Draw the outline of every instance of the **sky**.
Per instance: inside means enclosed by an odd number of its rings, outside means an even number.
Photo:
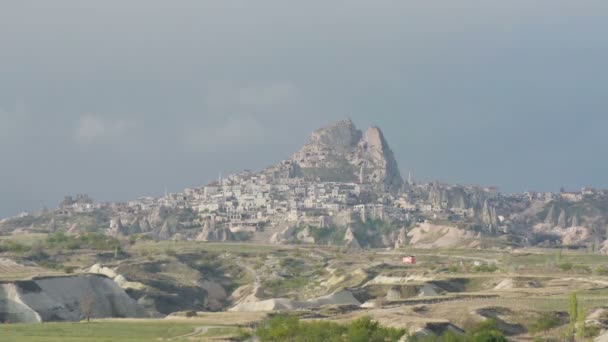
[[[207,184],[221,173],[262,168],[288,157],[305,143],[313,129],[350,117],[361,129],[373,124],[381,127],[392,148],[405,178],[410,170],[417,180],[498,186],[503,192],[552,191],[590,186],[608,189],[608,74],[608,2],[604,0],[415,1],[405,0],[311,0],[303,1],[267,0],[154,0],[54,1],[0,0],[0,217],[56,206],[67,194],[86,193],[98,201],[119,201]]]

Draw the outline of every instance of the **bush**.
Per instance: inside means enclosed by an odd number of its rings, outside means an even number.
[[[605,276],[608,275],[608,266],[603,265],[596,268],[596,274],[599,275]]]
[[[498,269],[499,268],[495,265],[494,264],[490,265],[485,265],[486,264],[482,265],[476,266],[473,268],[474,272],[478,272],[491,273],[496,272]]]
[[[436,341],[445,342],[506,342],[507,340],[504,335],[499,329],[496,321],[491,319],[472,325],[464,336],[450,331],[446,331],[440,337],[431,336],[416,338],[410,338],[409,341],[418,342],[438,342]]]
[[[274,341],[278,342],[285,341],[335,341],[370,342],[398,341],[402,336],[406,334],[406,330],[385,327],[368,317],[364,317],[344,325],[326,321],[301,322],[295,315],[278,315],[266,321],[256,332],[261,341]]]
[[[197,317],[198,315],[196,311],[187,311],[185,314],[185,316],[189,318],[192,317]]]
[[[25,253],[30,251],[32,247],[10,240],[5,240],[0,243],[0,253],[4,252],[19,253]]]
[[[70,274],[74,273],[74,272],[76,268],[77,267],[71,266],[63,266],[63,271],[68,274]]]
[[[242,328],[239,328],[238,332],[235,338],[238,341],[244,341],[248,340],[252,338],[252,333]]]
[[[545,333],[549,330],[561,324],[560,319],[553,313],[543,313],[539,318],[528,327],[528,330],[532,333],[536,334],[537,333]]]
[[[59,232],[48,236],[45,242],[47,247],[51,248],[75,250],[76,249],[110,250],[114,250],[119,244],[118,240],[98,233],[89,233],[77,237],[65,235],[63,232]]]
[[[492,319],[489,319],[480,323],[479,323],[467,332],[467,341],[476,342],[507,342],[506,338],[505,338],[503,333],[499,330],[498,325],[496,321]]]
[[[460,267],[457,265],[450,265],[446,270],[446,272],[451,273],[459,273],[460,271]]]
[[[595,324],[592,325],[587,325],[585,326],[584,335],[585,338],[592,339],[600,335],[602,329],[599,325]]]
[[[587,274],[591,274],[592,272],[591,268],[589,266],[583,265],[573,265],[572,269],[577,273]]]
[[[562,263],[561,263],[557,266],[563,271],[568,271],[572,270],[573,266],[573,264],[569,262],[564,262]]]

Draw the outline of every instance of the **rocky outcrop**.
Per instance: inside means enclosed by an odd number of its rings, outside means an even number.
[[[379,127],[369,127],[366,131],[362,139],[357,145],[356,151],[348,158],[350,163],[356,165],[360,166],[360,178],[363,178],[363,183],[378,184],[382,185],[385,190],[392,191],[398,191],[403,185],[403,180],[393,153]]]
[[[397,237],[395,243],[394,248],[396,249],[404,247],[407,245],[407,229],[404,227],[403,227],[399,229]]]
[[[143,218],[145,219],[141,220],[140,227],[141,231],[145,233],[147,232],[151,232],[153,229],[148,219],[147,218]]]
[[[399,191],[403,185],[403,180],[400,174],[396,160],[381,130],[377,127],[370,127],[364,134],[356,128],[351,120],[343,120],[324,128],[316,130],[312,135],[308,143],[299,151],[292,156],[291,161],[299,166],[301,175],[310,179],[319,179],[323,181],[333,181],[360,182],[372,185],[382,190]]]
[[[578,245],[583,244],[589,242],[592,237],[592,235],[589,228],[584,227],[570,227],[565,230],[562,234],[562,245]]]
[[[128,230],[122,223],[121,218],[116,218],[118,219],[112,220],[111,219],[110,226],[106,231],[106,235],[111,236],[116,238],[121,237],[123,237],[129,235],[129,231]]]
[[[82,312],[84,301],[90,302],[93,318],[121,317],[146,317],[144,310],[113,281],[105,276],[97,275],[75,275],[77,276],[49,277],[30,280],[4,283],[0,283],[0,322],[21,323],[33,323],[51,321],[80,321],[84,316]]]
[[[479,238],[474,232],[462,229],[452,226],[436,225],[428,223],[424,223],[412,229],[411,229],[407,235],[410,241],[409,242],[410,245],[418,248],[434,248],[457,247],[475,247],[479,246]]]
[[[138,220],[136,217],[131,223],[127,231],[127,232],[129,235],[134,234],[140,234],[142,231],[139,218]]]
[[[229,311],[238,312],[258,312],[284,310],[298,310],[314,308],[318,308],[329,305],[345,305],[360,306],[361,304],[353,295],[352,293],[346,290],[341,290],[332,294],[308,300],[309,301],[296,301],[291,299],[283,298],[270,299],[256,302],[247,302],[241,303],[229,309]]]
[[[51,218],[50,222],[48,223],[46,228],[49,233],[55,233],[57,229],[57,226],[54,218]]]
[[[360,249],[361,245],[355,236],[353,232],[351,227],[348,227],[345,233],[344,238],[344,245],[349,248],[354,249]]]
[[[207,242],[212,241],[221,242],[228,241],[232,241],[236,239],[229,228],[223,227],[217,227],[214,223],[213,225],[208,219],[205,223],[203,228],[196,238],[196,241],[205,241]]]
[[[481,218],[483,223],[488,227],[490,232],[495,232],[498,226],[498,217],[496,213],[496,208],[492,205],[486,200],[484,203],[482,210]]]
[[[73,223],[68,229],[66,232],[67,235],[72,236],[79,236],[83,234],[84,233],[76,223]]]
[[[141,283],[128,281],[123,275],[116,273],[115,269],[103,266],[99,264],[95,264],[87,270],[88,273],[105,275],[115,281],[120,287],[124,289],[128,289],[141,290],[145,288],[145,285]]]
[[[556,215],[555,210],[556,212],[555,206],[551,206],[546,215],[544,222],[552,226],[554,226],[556,225],[556,221],[555,217]]]
[[[296,228],[292,226],[289,226],[281,231],[273,234],[270,239],[270,243],[275,244],[284,244],[293,242],[296,238]]]
[[[156,232],[156,237],[159,239],[163,240],[167,240],[171,238],[175,233],[175,231],[171,225],[170,226],[169,222],[165,221],[161,229]]]
[[[567,227],[567,220],[566,213],[564,209],[563,208],[560,212],[558,219],[557,224],[558,227],[563,229]]]
[[[307,226],[301,231],[297,234],[297,237],[298,241],[305,243],[313,244],[315,243],[315,239],[310,228],[310,227]]]

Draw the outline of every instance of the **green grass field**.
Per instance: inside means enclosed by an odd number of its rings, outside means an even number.
[[[0,341],[5,342],[99,342],[127,342],[160,341],[164,340],[181,341],[173,338],[193,332],[197,325],[183,322],[170,322],[159,320],[155,321],[128,322],[98,321],[88,323],[54,323],[32,324],[12,324],[0,325]]]

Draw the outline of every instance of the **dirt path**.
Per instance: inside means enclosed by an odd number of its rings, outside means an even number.
[[[223,326],[197,326],[199,327],[195,327],[193,332],[168,339],[170,341],[190,338],[195,337],[199,335],[203,335],[209,332],[210,329],[222,328],[226,328]]]

